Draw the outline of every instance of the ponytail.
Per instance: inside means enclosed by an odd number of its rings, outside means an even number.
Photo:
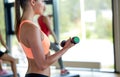
[[[15,30],[16,36],[18,34],[18,30],[20,25],[21,18],[20,9],[20,0],[15,0]]]

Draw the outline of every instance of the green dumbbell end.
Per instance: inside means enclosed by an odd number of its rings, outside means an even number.
[[[79,37],[75,36],[77,37],[73,37],[72,39],[72,43],[76,44],[79,43],[80,40]]]

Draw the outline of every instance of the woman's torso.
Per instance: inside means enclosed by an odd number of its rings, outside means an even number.
[[[50,74],[50,68],[48,67],[47,69],[43,70],[41,70],[38,68],[33,56],[32,53],[31,49],[28,47],[27,48],[27,43],[21,40],[21,38],[19,37],[20,42],[24,50],[28,60],[28,68],[27,73],[36,73],[45,75],[49,76]],[[47,37],[44,33],[40,31],[42,34],[42,42],[44,51],[48,51],[49,50],[49,46],[46,45],[49,45],[49,41]],[[25,27],[23,26],[28,23],[34,24],[32,22],[27,20],[28,21],[21,22],[21,24],[19,30],[18,36],[20,36],[22,36],[22,34],[20,35],[21,31],[22,31],[21,28],[21,27]],[[44,56],[48,56],[51,54],[48,52],[43,53],[46,55]],[[22,42],[21,43],[21,41],[22,41]],[[47,42],[46,43],[46,41],[47,41]],[[47,47],[47,48],[46,49],[46,47]],[[29,55],[28,56],[28,54],[29,54]],[[32,57],[31,58],[31,56],[32,56]]]
[[[48,76],[50,76],[50,67],[49,67],[43,71],[44,70],[40,70],[37,66],[35,62],[35,60],[28,58],[27,57],[28,61],[28,65],[29,63],[28,67],[27,74],[32,73],[40,74]],[[49,55],[49,54],[48,53],[48,55]]]

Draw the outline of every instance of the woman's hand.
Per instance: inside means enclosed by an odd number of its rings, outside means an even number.
[[[75,44],[71,42],[72,38],[71,40],[71,36],[66,42],[63,48],[67,48],[68,49],[74,46]]]

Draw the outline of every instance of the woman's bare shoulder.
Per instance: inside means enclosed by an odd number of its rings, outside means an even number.
[[[36,31],[40,29],[36,24],[32,23],[24,23],[22,27],[22,29],[29,32],[30,30],[30,32],[35,30]]]

